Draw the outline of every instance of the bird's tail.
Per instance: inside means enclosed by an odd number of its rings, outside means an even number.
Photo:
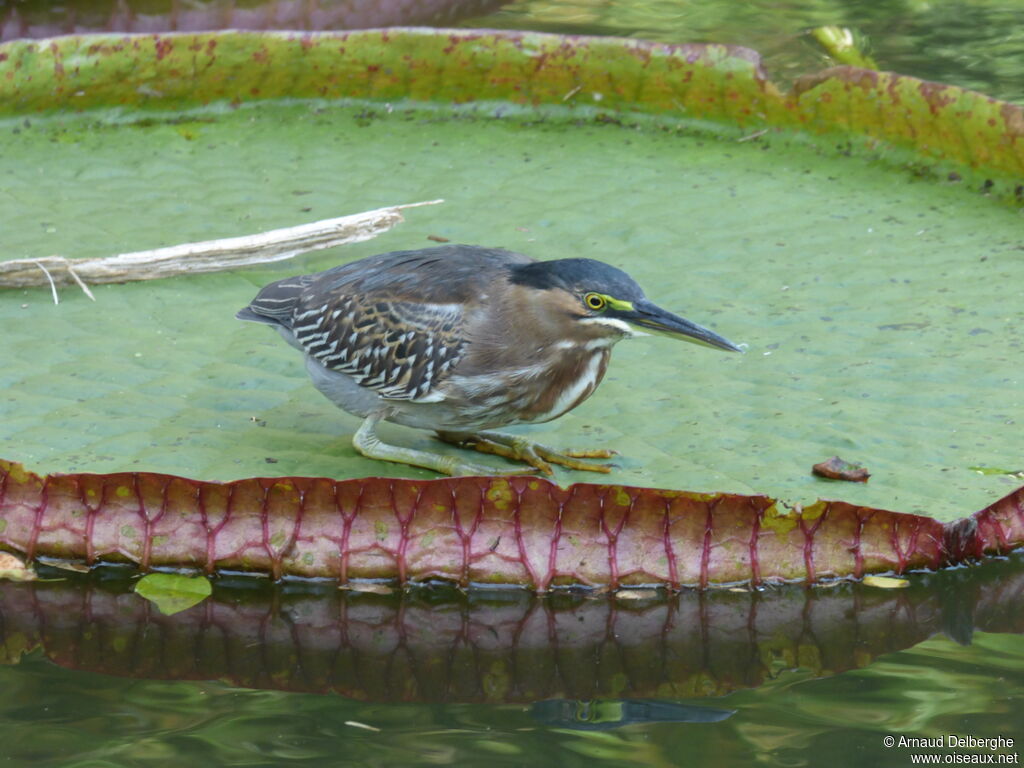
[[[244,307],[236,313],[236,318],[241,320],[290,327],[295,308],[303,290],[309,283],[312,276],[305,275],[283,279],[265,286],[248,306]]]

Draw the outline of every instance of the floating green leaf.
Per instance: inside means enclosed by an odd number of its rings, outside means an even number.
[[[863,583],[868,586],[877,588],[888,589],[900,589],[909,587],[910,583],[908,579],[891,577],[870,575],[864,578]]]
[[[870,69],[879,69],[878,65],[871,56],[864,53],[863,41],[859,40],[857,35],[850,28],[835,26],[820,26],[811,30],[811,35],[836,63]]]
[[[144,598],[154,603],[163,614],[172,615],[185,610],[201,602],[212,594],[212,588],[208,579],[202,576],[188,576],[180,574],[158,573],[151,573],[140,579],[135,586],[135,592]]]

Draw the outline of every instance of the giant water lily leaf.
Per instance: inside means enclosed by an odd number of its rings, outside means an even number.
[[[808,468],[825,455],[853,456],[873,470],[870,483],[842,491],[850,503],[954,518],[1012,490],[1014,478],[976,473],[971,466],[1016,466],[1022,451],[1017,361],[1024,319],[1019,217],[976,191],[1012,198],[1020,168],[1019,109],[974,94],[901,77],[838,69],[786,93],[769,82],[750,51],[722,46],[666,46],[539,35],[393,31],[338,35],[208,35],[72,38],[0,46],[0,165],[3,256],[96,256],[281,227],[369,207],[444,196],[445,207],[411,213],[405,225],[370,244],[303,258],[299,264],[141,286],[96,286],[96,304],[68,289],[56,309],[45,290],[0,293],[4,337],[0,431],[3,453],[44,471],[146,470],[225,480],[257,474],[430,477],[426,472],[362,459],[349,444],[357,422],[332,408],[307,383],[299,357],[267,329],[234,322],[232,315],[267,281],[387,250],[433,245],[427,236],[509,247],[543,259],[586,254],[627,268],[657,302],[750,346],[748,355],[723,355],[660,339],[640,339],[617,347],[606,381],[593,398],[565,418],[525,430],[548,444],[614,447],[622,454],[611,483],[772,495],[794,503],[828,493]],[[428,437],[399,428],[384,429],[388,441],[437,450]]]
[[[358,579],[388,579],[403,584],[440,579],[462,584],[518,585],[541,593],[560,586],[623,587],[654,584],[674,589],[746,582],[752,585],[800,580],[807,582],[951,565],[1009,551],[1024,544],[1024,487],[970,517],[945,525],[932,518],[822,501],[800,512],[781,512],[774,501],[763,496],[707,495],[608,485],[577,484],[565,489],[537,478],[460,478],[426,481],[371,478],[343,481],[294,477],[240,480],[224,485],[150,473],[36,476],[17,464],[0,461],[0,546],[26,556],[134,563],[145,571],[153,567],[194,568],[208,573],[223,570],[334,579],[343,585]]]
[[[366,98],[464,103],[496,100],[526,105],[565,104],[723,122],[742,128],[770,126],[830,133],[841,129],[876,151],[878,141],[919,152],[922,160],[935,158],[985,169],[1013,189],[1024,166],[1024,110],[964,89],[856,67],[840,67],[803,78],[793,93],[784,93],[767,79],[755,52],[734,45],[660,45],[616,39],[574,38],[532,33],[482,34],[478,31],[400,29],[332,34],[251,34],[211,33],[190,35],[88,36],[6,43],[0,57],[8,76],[0,81],[0,114],[116,106],[171,108],[222,101],[236,104],[261,98]]]
[[[974,633],[1024,633],[1024,572],[1019,556],[1010,560],[916,578],[909,588],[884,591],[853,585],[811,590],[798,587],[749,592],[683,593],[624,606],[610,597],[539,599],[522,592],[503,594],[499,600],[450,593],[425,599],[414,591],[387,598],[328,589],[323,591],[218,587],[202,609],[167,617],[149,609],[114,579],[20,584],[0,590],[0,663],[14,663],[36,649],[63,667],[145,679],[224,680],[241,687],[338,694],[364,701],[531,703],[559,698],[573,700],[620,698],[670,699],[716,697],[769,683],[783,670],[799,668],[818,678],[869,665],[875,658],[914,646],[941,632],[967,643]],[[558,702],[535,704],[535,711],[552,713]]]
[[[173,0],[122,0],[114,5],[91,0],[67,0],[58,5],[42,0],[22,0],[0,7],[0,40],[88,33],[132,32],[153,33],[220,29],[275,30],[350,30],[381,27],[455,25],[488,29],[535,30],[570,35],[598,35],[673,43],[690,40],[740,42],[759,51],[774,79],[788,82],[822,65],[821,44],[814,42],[821,24],[841,22],[849,27],[841,30],[859,49],[873,52],[881,66],[869,61],[857,64],[874,69],[892,69],[896,62],[905,73],[969,87],[1020,103],[1024,98],[1024,71],[1007,34],[1020,20],[1013,2],[943,3],[861,3],[852,6],[841,0],[806,0],[781,6],[773,0],[756,0],[744,3],[680,3],[673,0],[643,0],[639,2],[573,3],[568,13],[565,0],[410,0],[369,3],[358,0],[309,0],[298,6],[286,0],[191,0],[185,13]],[[831,46],[827,49],[835,63],[854,64]],[[950,34],[952,29],[969,30],[969,34]]]

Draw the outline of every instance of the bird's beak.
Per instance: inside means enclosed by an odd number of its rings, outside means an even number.
[[[742,352],[742,349],[723,337],[706,328],[661,308],[647,300],[634,301],[632,311],[621,313],[622,319],[637,327],[682,340],[722,350]]]

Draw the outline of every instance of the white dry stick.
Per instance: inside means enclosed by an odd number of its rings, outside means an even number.
[[[185,274],[215,272],[242,266],[286,260],[302,253],[370,239],[403,221],[402,210],[421,206],[439,204],[441,199],[384,208],[327,220],[245,236],[185,244],[106,257],[71,259],[59,256],[0,261],[0,288],[18,288],[50,285],[56,302],[56,284],[75,282],[93,299],[86,283],[113,283],[155,279]]]
[[[41,262],[35,260],[34,262],[44,274],[50,286],[54,304],[59,304],[59,300],[57,288],[53,278],[51,274]]]

